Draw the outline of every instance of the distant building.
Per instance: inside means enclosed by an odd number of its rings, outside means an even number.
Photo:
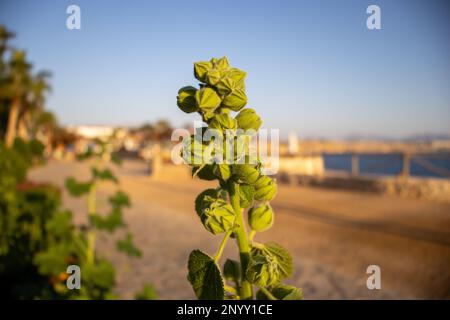
[[[73,126],[67,127],[68,131],[86,139],[99,139],[104,140],[110,137],[113,133],[115,129],[114,127],[108,126],[96,126],[82,125],[80,126]]]

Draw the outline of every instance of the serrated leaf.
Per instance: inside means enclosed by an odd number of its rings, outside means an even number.
[[[115,176],[110,169],[106,169],[100,170],[96,168],[92,168],[92,173],[93,177],[94,177],[101,180],[107,180],[111,181],[115,183],[118,183],[118,179]]]
[[[123,252],[129,256],[132,257],[140,257],[142,254],[140,250],[134,245],[132,235],[131,233],[128,233],[125,237],[124,239],[117,241],[116,245],[118,250]]]
[[[192,176],[194,177],[198,177],[199,179],[211,181],[217,179],[217,178],[214,174],[213,170],[214,166],[209,164],[206,165],[198,166],[193,167],[192,172]]]
[[[282,284],[278,284],[278,285],[271,289],[272,294],[278,299],[281,300],[299,300],[303,299],[303,294],[301,290],[301,289],[295,287],[290,285]]]
[[[117,208],[128,207],[131,205],[130,200],[127,194],[122,191],[117,191],[114,195],[109,198],[109,201],[113,208]]]
[[[292,258],[290,254],[285,248],[278,244],[273,242],[270,242],[265,244],[265,250],[266,250],[276,257],[278,263],[281,279],[291,276],[293,271],[293,265]]]
[[[101,216],[97,214],[91,214],[90,216],[90,220],[93,226],[95,226],[97,229],[104,230],[110,233],[114,231],[118,228],[124,226],[124,223],[122,219],[122,212],[120,208],[114,208],[109,214],[105,216]]]
[[[280,284],[275,285],[274,287],[269,290],[272,294],[273,296],[279,300],[302,300],[303,298],[303,294],[301,290],[301,289],[295,287],[290,285],[280,283]],[[265,293],[261,290],[259,290],[256,295],[257,300],[269,300]]]
[[[195,250],[190,253],[188,264],[188,278],[198,299],[205,300],[223,300],[225,295],[224,284],[219,268],[213,259],[208,255],[199,250]]]

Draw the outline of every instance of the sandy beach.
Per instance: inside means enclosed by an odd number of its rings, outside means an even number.
[[[256,236],[257,241],[276,241],[288,249],[292,254],[295,266],[294,276],[287,282],[303,288],[305,299],[349,299],[450,298],[450,204],[361,193],[280,184],[278,195],[273,202],[276,222],[272,229]],[[110,237],[102,236],[98,243],[99,252],[112,260],[117,267],[117,294],[122,298],[130,300],[146,281],[154,285],[160,299],[195,299],[194,294],[186,278],[187,268],[187,258],[191,250],[198,248],[213,255],[221,238],[209,234],[202,226],[194,210],[194,200],[198,193],[215,183],[193,180],[184,166],[165,165],[162,176],[156,180],[148,177],[145,163],[138,161],[125,161],[122,167],[116,170],[120,183],[120,188],[130,195],[133,207],[125,211],[125,219],[134,235],[136,244],[142,249],[143,257],[139,259],[129,259],[112,249],[114,244]],[[62,187],[66,177],[74,176],[80,179],[89,178],[89,165],[85,163],[51,161],[44,166],[34,169],[29,175],[30,180],[54,183]],[[86,221],[86,205],[83,200],[71,198],[64,193],[64,206],[72,210],[77,224]],[[366,286],[366,268],[370,265],[380,265],[382,290],[368,290]],[[99,189],[100,206],[106,203],[106,197],[116,186],[104,182]],[[234,242],[229,242],[223,257],[235,257]]]

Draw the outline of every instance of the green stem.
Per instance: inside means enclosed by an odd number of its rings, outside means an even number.
[[[239,190],[239,184],[233,183],[233,182],[229,184],[229,192],[231,204],[233,208],[235,213],[238,226],[235,232],[238,248],[239,248],[242,273],[240,292],[241,299],[246,300],[253,298],[252,287],[250,283],[246,280],[245,271],[247,268],[250,258],[250,247],[244,222],[243,217],[242,211],[240,207]]]
[[[238,294],[238,293],[236,289],[230,286],[226,285],[224,285],[224,289],[232,294],[237,296]]]
[[[253,242],[254,237],[256,233],[256,231],[252,229],[249,234],[249,241],[252,242]]]
[[[95,248],[96,234],[94,229],[93,231],[92,225],[88,232],[87,237],[87,251],[86,255],[87,259],[87,262],[92,264],[95,260]],[[94,180],[90,188],[87,201],[88,201],[88,212],[89,218],[94,215],[96,214],[96,181]]]
[[[232,233],[232,230],[229,230],[224,236],[221,242],[218,250],[214,257],[214,261],[216,262],[219,261],[220,258],[224,249],[229,238]]]
[[[263,287],[260,287],[260,290],[266,295],[269,300],[278,300],[270,291]]]

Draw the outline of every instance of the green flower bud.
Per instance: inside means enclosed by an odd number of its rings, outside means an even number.
[[[236,90],[245,90],[245,86],[244,81],[246,75],[245,72],[235,68],[233,68],[225,72],[225,74],[221,77],[220,81],[216,84],[216,88],[220,95],[227,95]]]
[[[229,68],[229,64],[228,60],[226,56],[223,57],[219,59],[215,59],[213,65],[214,63],[214,67],[220,70],[228,70]]]
[[[191,113],[199,110],[196,103],[195,94],[197,91],[197,89],[191,86],[187,86],[182,88],[178,91],[177,102],[178,107],[183,111],[187,113]]]
[[[228,77],[224,77],[217,83],[216,87],[219,94],[223,96],[228,94],[232,92],[235,88],[236,84],[235,83],[232,79]]]
[[[258,253],[252,255],[246,271],[246,277],[248,281],[260,287],[265,287],[270,286],[278,282],[280,276],[277,262],[276,258],[269,254]]]
[[[234,90],[230,93],[223,99],[222,104],[223,106],[230,109],[234,111],[238,111],[240,110],[246,105],[247,101],[247,97],[245,93],[244,89],[240,88]]]
[[[220,104],[221,102],[220,98],[214,90],[210,88],[202,88],[195,93],[195,96],[198,108],[206,114],[212,114],[215,110]]]
[[[219,82],[222,76],[222,72],[220,70],[216,69],[210,69],[207,73],[206,77],[206,81],[209,85],[214,86]]]
[[[225,200],[227,198],[226,197],[223,190],[219,189],[206,189],[198,195],[195,201],[195,209],[197,213],[198,216],[201,217],[203,213],[203,210],[209,207],[215,202],[219,199]]]
[[[205,142],[201,141],[199,136],[195,135],[191,135],[190,137],[186,137],[183,141],[183,147],[181,151],[182,158],[190,165],[201,165],[208,162],[210,159],[211,155],[206,153],[206,149],[209,145]]]
[[[234,172],[238,178],[240,180],[246,183],[251,184],[255,183],[257,180],[259,176],[259,170],[256,169],[253,165],[247,164],[237,164],[233,166]]]
[[[262,176],[255,182],[254,186],[256,190],[255,193],[254,197],[256,200],[260,200],[269,201],[273,199],[276,194],[277,190],[277,186],[274,180],[273,180],[267,176]]]
[[[194,74],[196,78],[200,81],[204,83],[206,83],[206,77],[207,73],[213,66],[211,62],[206,61],[202,61],[200,62],[194,63]]]
[[[250,227],[254,230],[259,232],[264,231],[270,228],[273,224],[274,219],[273,218],[273,210],[269,204],[265,204],[258,207],[254,207],[249,210],[248,215],[248,219]]]
[[[240,112],[236,117],[236,119],[238,123],[239,128],[241,128],[245,130],[254,129],[252,130],[258,131],[262,123],[261,119],[260,118],[253,109],[248,108],[241,111]]]
[[[230,204],[223,200],[219,199],[215,202],[214,202],[208,207],[204,209],[201,218],[203,224],[207,230],[214,234],[224,233],[231,229],[234,225],[235,217],[233,209]]]
[[[229,113],[220,113],[214,115],[209,124],[209,127],[213,129],[225,130],[228,129],[236,129],[237,125],[237,121],[234,118],[233,119]]]
[[[244,90],[244,81],[247,73],[237,68],[231,68],[227,73],[227,77],[233,80],[238,86],[243,88]]]

